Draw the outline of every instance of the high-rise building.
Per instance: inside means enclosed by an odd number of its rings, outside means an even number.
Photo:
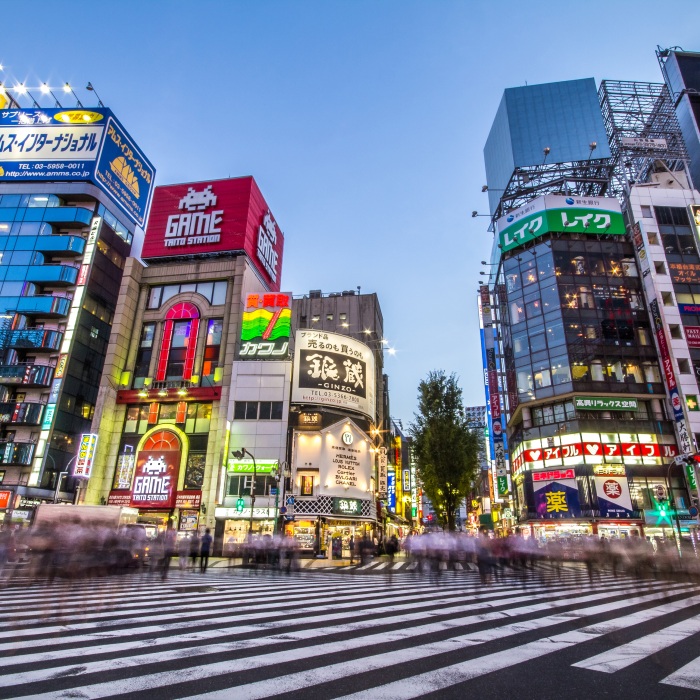
[[[31,520],[33,508],[42,501],[74,500],[76,487],[92,466],[80,446],[95,441],[89,435],[122,275],[137,229],[145,222],[155,170],[110,110],[103,108],[22,108],[0,89],[5,108],[0,115],[0,301],[2,328],[0,343],[0,489],[10,492],[5,517],[19,523]]]
[[[696,187],[700,186],[700,52],[688,52],[675,47],[671,49],[658,49],[657,54],[666,84],[671,96],[671,103],[675,111],[683,138],[689,154],[692,179]]]
[[[486,341],[486,377],[494,442],[507,426],[510,473],[496,451],[494,469],[495,497],[504,499],[501,511],[516,507],[513,520],[503,519],[504,527],[525,526],[535,537],[597,533],[615,536],[644,533],[644,494],[653,493],[657,482],[668,480],[668,466],[679,453],[672,412],[666,396],[640,265],[618,199],[612,197],[616,161],[611,151],[593,80],[516,88],[519,108],[502,113],[511,100],[504,97],[485,149],[488,188],[504,189],[491,199],[495,234],[489,287],[482,288],[480,298]],[[513,159],[502,144],[527,143],[531,161]],[[676,493],[676,503],[687,505],[687,493]]]

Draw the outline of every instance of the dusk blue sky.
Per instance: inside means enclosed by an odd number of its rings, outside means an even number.
[[[476,299],[481,260],[489,259],[492,235],[487,232],[488,218],[471,218],[472,209],[487,213],[482,149],[504,88],[585,77],[661,82],[655,51],[656,44],[700,51],[700,4],[699,0],[653,1],[592,0],[587,3],[424,0],[154,2],[46,2],[34,0],[4,7],[5,25],[0,43],[1,80],[10,85],[23,80],[28,86],[73,84],[85,105],[96,104],[84,87],[90,80],[157,168],[157,185],[253,174],[286,236],[282,288],[300,295],[314,288],[329,292],[357,288],[380,295],[386,336],[398,352],[386,360],[392,415],[410,422],[416,406],[417,385],[430,370],[441,369],[458,374],[466,405],[484,404]]]

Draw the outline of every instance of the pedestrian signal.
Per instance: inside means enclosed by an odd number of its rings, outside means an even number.
[[[239,513],[243,511],[244,505],[244,499],[242,498],[238,498],[236,504],[236,509]]]

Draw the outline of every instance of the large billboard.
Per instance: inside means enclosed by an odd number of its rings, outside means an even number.
[[[155,176],[155,169],[109,109],[103,108],[79,109],[6,109],[0,110],[0,182],[81,181],[92,182],[102,189],[132,221],[140,226],[144,225]]]
[[[618,200],[614,198],[544,195],[515,210],[500,218],[496,223],[499,239],[499,246],[503,252],[514,249],[549,232],[560,232],[597,235],[625,235],[626,229]]]
[[[155,189],[141,257],[145,259],[197,256],[238,252],[245,252],[257,269],[271,291],[279,291],[280,287],[284,237],[252,176],[237,178],[162,186]]]
[[[376,411],[375,392],[375,362],[372,350],[363,343],[343,335],[321,331],[297,330],[295,337],[295,350],[291,402],[296,403],[331,406],[361,413],[374,420]]]
[[[240,359],[268,359],[279,360],[288,358],[289,343],[291,330],[291,293],[284,294],[274,293],[247,294],[245,301],[245,309],[242,314],[241,333],[241,345],[239,355]]]

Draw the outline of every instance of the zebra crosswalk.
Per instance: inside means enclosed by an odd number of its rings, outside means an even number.
[[[0,698],[142,698],[203,698],[215,700],[287,697],[392,699],[415,698],[438,692],[443,699],[466,694],[494,697],[548,683],[527,697],[591,697],[624,687],[627,694],[651,695],[654,686],[659,697],[686,698],[700,687],[700,585],[691,581],[640,580],[603,574],[592,582],[583,571],[545,572],[531,580],[509,575],[485,587],[468,568],[458,576],[433,578],[373,576],[358,569],[353,576],[338,577],[327,571],[300,571],[293,575],[237,570],[202,575],[175,572],[165,581],[146,575],[67,581],[3,589],[0,599]]]

